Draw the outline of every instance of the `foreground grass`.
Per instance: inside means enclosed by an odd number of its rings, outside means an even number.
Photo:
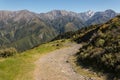
[[[49,52],[60,48],[64,46],[62,45],[67,42],[65,41],[53,41],[55,42],[46,43],[48,44],[43,44],[35,48],[24,52],[19,54],[12,57],[1,59],[0,60],[0,80],[34,80],[32,74],[33,76],[34,66],[35,68],[34,62],[43,55],[48,53]]]

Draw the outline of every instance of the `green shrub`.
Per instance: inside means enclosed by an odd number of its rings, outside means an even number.
[[[7,57],[15,55],[17,52],[18,51],[14,48],[7,48],[5,49],[1,49],[0,52],[0,57]]]
[[[99,39],[96,43],[97,48],[98,47],[102,47],[104,45],[105,41],[104,39]]]

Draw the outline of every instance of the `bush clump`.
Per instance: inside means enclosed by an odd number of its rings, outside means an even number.
[[[96,46],[101,47],[104,45],[105,41],[104,39],[99,39],[96,44]]]
[[[1,49],[0,52],[0,57],[6,58],[7,57],[15,55],[17,52],[18,51],[14,48],[8,48],[4,49]]]

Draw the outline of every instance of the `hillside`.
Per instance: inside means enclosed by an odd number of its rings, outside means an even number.
[[[86,23],[89,19],[90,21],[97,12],[89,11],[81,13],[77,13],[69,11],[61,10],[54,10],[47,13],[40,13],[40,14],[32,12],[27,10],[13,11],[6,11],[2,10],[4,11],[0,11],[0,49],[3,49],[7,47],[13,47],[17,49],[18,51],[22,51],[30,49],[40,44],[47,42],[51,40],[58,35],[63,33],[71,31],[75,31],[82,28],[86,26]],[[113,11],[108,10],[100,13],[104,13],[105,14],[96,15],[98,16],[100,21],[103,20],[102,18],[106,17],[105,18],[105,19],[103,22],[103,23],[116,16],[117,14],[117,13]],[[94,17],[94,20],[92,20],[92,23],[95,22],[97,17]],[[103,15],[104,17],[99,17],[99,16]],[[95,23],[93,24],[98,24],[99,22]],[[87,25],[91,25],[91,23],[87,24]],[[114,13],[114,15],[110,16]]]
[[[48,26],[45,22],[40,19],[37,14],[34,13],[26,10],[23,10],[14,12],[6,11],[0,11],[0,48],[10,47],[14,47],[19,51],[23,51],[31,48],[37,45],[50,40],[55,37],[57,33],[55,31],[52,27]]]
[[[93,71],[94,71],[99,74],[103,74],[103,73],[107,75],[107,80],[115,80],[120,79],[120,16],[118,16],[103,24],[97,25],[93,25],[89,27],[83,28],[75,32],[69,32],[65,34],[60,35],[54,39],[67,39],[71,38],[74,41],[78,43],[82,43],[83,44],[82,49],[81,47],[79,51],[76,55],[77,59],[76,60],[77,65],[80,66],[78,65],[88,68]]]
[[[116,79],[120,78],[120,41],[119,43],[120,39],[120,16],[117,16],[117,17],[113,19],[102,25],[97,26],[97,25],[90,28],[92,29],[88,29],[89,31],[82,36],[74,40],[78,42],[83,42],[83,41],[85,42],[83,47],[80,49],[80,53],[79,51],[76,56],[77,56],[77,62],[80,64],[85,65],[83,66],[88,67],[95,71],[103,73],[106,73],[108,76],[108,80],[112,79],[116,80]]]
[[[91,37],[90,35],[89,41],[82,47],[84,48],[81,48],[79,53],[77,53],[78,58],[77,62],[81,64],[81,63],[87,66],[89,66],[94,70],[109,74],[108,77],[108,79],[113,79],[120,78],[120,41],[119,43],[120,39],[120,16],[117,16],[117,17],[104,24],[99,26],[98,29],[94,29],[95,31]],[[84,37],[84,39],[86,35],[87,36],[86,34]]]

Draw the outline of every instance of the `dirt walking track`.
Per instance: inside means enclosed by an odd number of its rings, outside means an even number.
[[[56,50],[52,52],[51,52],[48,54],[43,56],[38,60],[35,62],[36,66],[35,73],[34,71],[34,76],[35,80],[86,80],[85,77],[84,77],[80,75],[75,72],[70,64],[69,62],[68,64],[68,58],[72,55],[74,55],[77,51],[78,53],[78,51],[81,46],[80,44],[73,44],[72,46],[64,48],[58,49],[60,50]]]

